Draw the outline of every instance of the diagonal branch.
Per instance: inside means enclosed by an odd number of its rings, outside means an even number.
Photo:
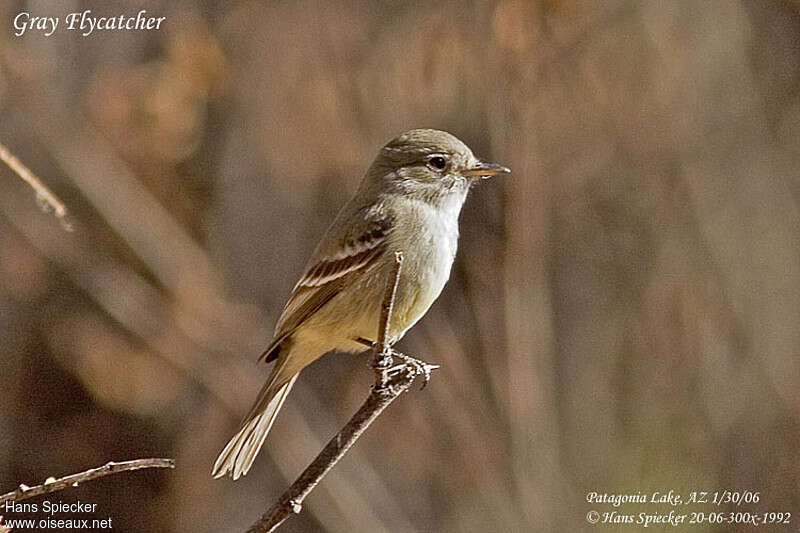
[[[8,501],[18,501],[62,490],[68,487],[74,487],[84,482],[117,473],[147,468],[174,468],[174,459],[148,458],[121,462],[109,462],[103,466],[91,469],[57,479],[49,478],[43,484],[31,487],[22,484],[15,490],[0,496],[0,505]]]
[[[398,251],[389,276],[386,292],[384,296],[378,334],[378,340],[375,344],[372,366],[375,372],[376,380],[369,395],[364,403],[348,422],[328,443],[319,454],[297,479],[269,509],[249,528],[247,533],[266,533],[275,531],[288,517],[301,511],[304,500],[384,409],[411,386],[416,376],[424,374],[427,380],[430,371],[437,365],[428,365],[392,350],[388,333],[403,257],[402,253]],[[404,364],[391,368],[393,355],[405,360]]]

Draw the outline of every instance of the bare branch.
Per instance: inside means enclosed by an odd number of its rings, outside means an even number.
[[[375,354],[372,365],[376,376],[376,385],[379,387],[386,387],[388,377],[386,371],[392,365],[391,348],[389,343],[388,332],[390,327],[391,317],[394,305],[398,283],[403,261],[403,252],[395,252],[395,260],[390,271],[386,289],[382,303],[379,322],[377,342],[375,346]]]
[[[52,210],[61,223],[63,228],[67,231],[72,231],[72,226],[67,220],[67,209],[61,200],[51,191],[17,158],[0,142],[0,159],[14,172],[35,191],[37,200],[45,211]]]
[[[275,531],[288,517],[301,511],[304,500],[323,478],[346,453],[355,442],[384,409],[411,386],[417,376],[423,374],[427,377],[435,365],[428,365],[393,350],[389,344],[388,331],[403,259],[402,253],[398,252],[389,275],[379,324],[378,341],[375,345],[372,365],[375,372],[375,383],[365,402],[341,430],[328,443],[319,454],[270,509],[266,511],[256,523],[251,526],[247,533],[265,533]],[[406,362],[396,367],[391,368],[393,355]]]
[[[120,462],[109,462],[103,466],[91,469],[57,479],[49,478],[43,484],[31,487],[22,484],[15,490],[0,496],[0,506],[7,501],[18,501],[62,490],[69,487],[77,487],[80,483],[117,473],[148,468],[174,468],[174,460],[161,458],[147,458]]]

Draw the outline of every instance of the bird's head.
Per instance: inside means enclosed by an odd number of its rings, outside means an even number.
[[[478,179],[509,173],[509,169],[500,165],[479,160],[465,144],[453,135],[444,131],[429,129],[414,129],[401,134],[383,147],[373,163],[368,174],[368,180],[380,182],[383,189],[400,190],[408,195],[417,196],[433,201],[452,193],[465,194],[471,184]]]

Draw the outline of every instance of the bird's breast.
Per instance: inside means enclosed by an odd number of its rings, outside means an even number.
[[[393,332],[398,339],[421,318],[438,297],[449,278],[452,265],[457,250],[459,202],[456,209],[442,209],[423,203],[411,207],[407,214],[409,223],[396,226],[392,241],[392,248],[396,251],[403,251],[404,259],[394,313],[392,318]]]

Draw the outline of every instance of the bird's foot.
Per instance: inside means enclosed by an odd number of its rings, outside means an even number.
[[[405,371],[410,373],[409,375],[414,377],[423,376],[423,383],[420,389],[424,389],[430,380],[431,372],[440,367],[440,365],[428,363],[424,361],[404,354],[396,351],[392,350],[391,357],[399,359],[404,362],[389,369],[386,372],[390,375]]]
[[[374,355],[369,364],[382,375],[381,381],[386,384],[392,376],[396,376],[404,372],[412,379],[418,376],[423,376],[423,382],[421,388],[423,390],[430,380],[431,372],[436,369],[440,368],[440,365],[428,363],[424,361],[404,354],[395,350],[390,346],[386,346],[384,350],[379,350],[376,342],[360,337],[355,341],[373,349]],[[401,360],[402,364],[394,365],[393,367],[394,358]]]

